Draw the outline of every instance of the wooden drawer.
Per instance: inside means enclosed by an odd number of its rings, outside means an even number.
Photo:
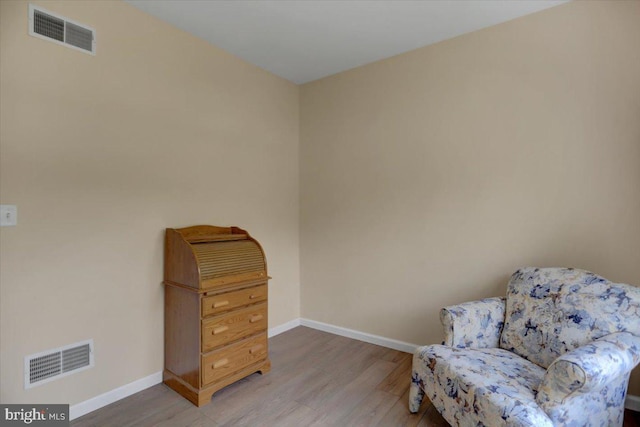
[[[266,359],[267,355],[267,335],[264,333],[257,336],[244,340],[202,356],[202,383],[205,385],[232,374],[250,365]]]
[[[203,317],[224,312],[238,307],[263,301],[267,299],[267,285],[263,283],[263,285],[231,292],[210,296],[203,297],[202,302],[202,315]]]
[[[202,321],[202,352],[208,351],[220,346],[267,329],[267,303],[259,304],[218,316],[206,319]]]

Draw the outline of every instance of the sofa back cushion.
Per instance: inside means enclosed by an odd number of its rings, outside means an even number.
[[[538,268],[528,267],[516,271],[512,276],[508,285],[504,328],[500,338],[500,347],[515,353],[546,369],[556,358],[565,353],[603,336],[618,331],[627,331],[640,336],[640,288],[622,284],[615,284],[593,273],[583,270],[563,268]]]

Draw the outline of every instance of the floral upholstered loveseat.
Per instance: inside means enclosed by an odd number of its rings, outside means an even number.
[[[440,312],[445,331],[445,344],[419,347],[414,354],[409,406],[410,412],[417,412],[425,393],[437,409],[450,424],[464,426],[622,426],[625,400],[630,372],[640,362],[640,287],[612,283],[597,275],[583,270],[559,268],[523,268],[513,274],[508,285],[506,298],[491,298],[445,308]]]

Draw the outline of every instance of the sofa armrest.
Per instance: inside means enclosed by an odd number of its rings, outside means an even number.
[[[624,375],[628,375],[631,371],[640,361],[640,338],[628,332],[619,332],[605,336],[558,357],[548,368],[538,390],[536,400],[543,406],[563,403],[563,401],[573,393],[588,393],[599,389]]]
[[[494,297],[447,307],[443,308],[440,313],[440,319],[444,328],[445,336],[444,345],[460,348],[494,348],[498,347],[499,338],[504,324],[505,316],[505,297]]]

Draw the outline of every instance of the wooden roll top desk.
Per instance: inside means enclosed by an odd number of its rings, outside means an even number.
[[[178,229],[167,229],[165,244],[165,368],[163,374],[164,383],[199,407],[208,403],[215,392],[228,385],[255,372],[267,373],[270,368],[267,338],[267,284],[268,278],[266,260],[262,246],[245,231],[236,227],[196,226]]]

